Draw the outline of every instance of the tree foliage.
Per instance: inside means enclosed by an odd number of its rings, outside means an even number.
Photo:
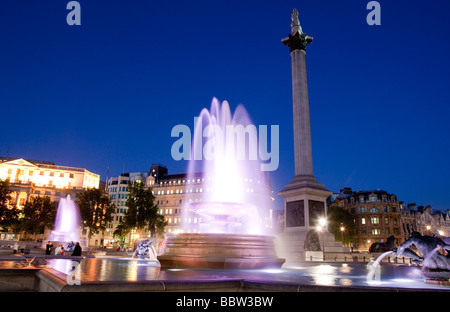
[[[79,207],[83,226],[89,228],[89,237],[102,231],[106,230],[106,224],[112,220],[112,213],[114,212],[115,206],[111,201],[107,195],[102,192],[102,190],[94,188],[90,188],[82,192],[78,195],[77,204]]]
[[[10,185],[7,180],[4,181],[0,180],[0,225],[5,231],[9,227],[13,227],[17,225],[18,221],[19,211],[15,206],[10,206],[10,200],[12,199]]]
[[[348,211],[341,207],[335,205],[331,205],[327,210],[328,228],[329,232],[335,235],[335,239],[341,242],[343,237],[343,243],[349,243],[353,241],[356,234],[356,228],[352,218]],[[341,229],[342,225],[344,227],[344,231],[342,233]]]
[[[129,187],[129,195],[126,202],[127,210],[122,220],[116,228],[114,235],[122,237],[134,229],[136,229],[136,233],[141,233],[150,232],[151,236],[156,235],[154,234],[163,235],[167,222],[163,216],[159,212],[158,206],[154,204],[155,197],[154,196],[151,188],[145,189],[143,184],[139,181],[137,181]]]
[[[35,235],[35,240],[37,234],[44,233],[45,228],[51,228],[54,224],[56,216],[57,208],[56,202],[51,201],[50,197],[46,196],[42,197],[38,196],[29,199],[25,204],[23,210],[23,217],[20,224],[21,229],[28,233]]]

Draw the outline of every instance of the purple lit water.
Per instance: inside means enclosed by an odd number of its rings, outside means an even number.
[[[264,217],[271,207],[271,190],[265,172],[261,171],[261,163],[258,155],[254,154],[258,152],[258,142],[256,130],[244,106],[238,105],[233,114],[227,101],[221,103],[214,97],[209,111],[205,108],[201,111],[196,123],[192,140],[191,159],[188,166],[187,184],[185,205],[183,211],[185,219],[200,220],[200,233],[265,234],[263,229]],[[239,135],[231,134],[230,130],[244,131],[249,130],[243,137],[245,141],[239,139]],[[192,232],[187,221],[186,223],[185,232]],[[201,192],[200,201],[198,196],[197,192]]]
[[[60,200],[58,207],[55,223],[55,227],[51,232],[50,237],[47,239],[51,241],[64,242],[79,242],[79,228],[81,224],[81,221],[79,209],[75,202],[71,198],[68,194],[67,197]]]

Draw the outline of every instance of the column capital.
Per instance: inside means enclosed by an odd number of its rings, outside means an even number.
[[[282,43],[285,45],[289,46],[290,50],[290,52],[297,50],[306,50],[306,46],[312,43],[313,37],[309,36],[305,33],[300,33],[300,31],[297,31],[297,32],[293,34],[289,34],[286,38],[282,39]]]

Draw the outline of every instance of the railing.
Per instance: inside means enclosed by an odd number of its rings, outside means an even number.
[[[367,263],[371,261],[375,260],[382,254],[358,254],[334,256],[325,254],[323,261],[332,262],[356,262]],[[385,263],[400,264],[412,264],[412,258],[404,257],[391,256],[387,256],[380,261]],[[311,256],[309,260],[312,261],[317,261]]]

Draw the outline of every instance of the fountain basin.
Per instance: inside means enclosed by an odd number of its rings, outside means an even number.
[[[240,233],[249,234],[257,234],[257,231],[249,226],[249,216],[255,217],[257,208],[252,205],[244,203],[225,202],[221,202],[201,201],[203,202],[190,203],[188,207],[190,211],[201,217],[201,221],[199,223],[201,233],[223,233],[242,234]],[[249,233],[252,229],[254,232]]]
[[[194,268],[217,269],[250,269],[273,268],[280,268],[285,261],[276,256],[274,241],[274,236],[239,234],[204,233],[182,233],[178,234],[167,234],[166,236],[164,253],[158,258],[162,268]]]

